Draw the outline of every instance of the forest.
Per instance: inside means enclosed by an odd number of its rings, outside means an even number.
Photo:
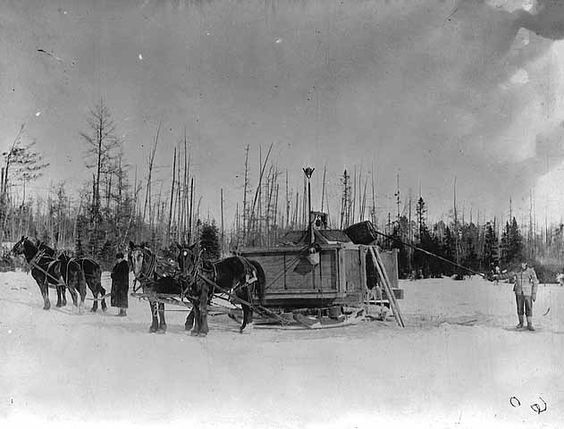
[[[290,189],[288,170],[281,170],[272,158],[272,144],[264,154],[259,148],[259,165],[255,184],[250,181],[249,145],[245,147],[242,193],[233,218],[226,222],[223,212],[224,194],[220,188],[220,220],[202,214],[196,176],[191,169],[191,157],[186,136],[178,142],[171,155],[170,188],[155,195],[153,165],[159,142],[160,123],[156,128],[146,168],[143,172],[127,163],[119,133],[108,106],[101,100],[90,111],[79,134],[86,154],[85,165],[90,177],[83,185],[79,195],[70,195],[64,182],[54,185],[43,195],[26,195],[26,187],[43,177],[49,164],[35,148],[35,142],[25,140],[23,124],[4,156],[0,179],[0,243],[11,243],[26,235],[76,255],[86,255],[96,258],[107,268],[111,266],[116,252],[124,249],[129,241],[145,242],[152,248],[166,252],[178,243],[205,242],[211,258],[225,255],[245,246],[273,246],[289,231],[307,229],[311,200],[308,177],[303,176],[303,189]],[[329,213],[329,228],[344,229],[356,222],[370,220],[382,234],[378,242],[383,249],[398,248],[399,254],[400,278],[414,278],[447,276],[491,272],[497,265],[503,270],[512,270],[523,258],[533,264],[542,280],[552,281],[561,268],[563,224],[539,226],[531,214],[527,222],[510,211],[506,220],[474,218],[458,214],[455,197],[452,209],[446,219],[434,220],[428,218],[428,208],[423,195],[414,200],[401,198],[399,182],[394,196],[397,210],[394,214],[377,209],[374,178],[355,168],[353,174],[344,171],[331,195],[338,195],[339,213],[330,213],[325,167],[321,192],[321,211]],[[4,245],[4,255],[10,250]]]

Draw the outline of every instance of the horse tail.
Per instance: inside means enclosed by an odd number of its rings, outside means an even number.
[[[254,260],[248,260],[253,267],[256,271],[256,274],[258,279],[255,283],[255,292],[258,298],[261,305],[264,305],[264,298],[266,283],[266,278],[265,273],[260,263]]]

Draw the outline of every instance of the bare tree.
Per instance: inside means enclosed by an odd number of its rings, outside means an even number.
[[[115,163],[116,154],[117,150],[120,146],[120,141],[116,134],[116,127],[108,107],[107,108],[102,98],[99,103],[91,110],[87,119],[89,131],[79,133],[87,147],[87,158],[86,167],[93,170],[92,203],[91,209],[93,217],[98,217],[100,214],[101,203],[100,190],[103,177],[111,173]]]

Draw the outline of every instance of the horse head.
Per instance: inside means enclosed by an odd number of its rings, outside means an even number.
[[[177,261],[181,271],[184,275],[191,271],[197,266],[199,258],[196,248],[196,244],[190,245],[183,245],[177,244],[178,250],[179,248],[179,253],[177,257]]]
[[[136,279],[141,281],[144,278],[148,278],[154,273],[155,257],[151,251],[151,250],[141,245],[136,245],[132,242],[130,242],[128,256],[130,267]]]
[[[11,251],[14,255],[24,255],[27,257],[33,257],[38,250],[32,241],[26,236],[22,236],[18,242],[14,245]]]

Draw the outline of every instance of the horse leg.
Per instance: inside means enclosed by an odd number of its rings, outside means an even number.
[[[159,303],[158,306],[158,312],[160,320],[159,327],[159,331],[161,331],[164,333],[166,332],[167,328],[165,317],[165,307],[164,303]]]
[[[240,333],[243,333],[244,330],[247,325],[249,318],[250,308],[245,304],[241,304],[241,305],[243,312],[243,319],[242,323],[240,327]]]
[[[242,324],[240,328],[240,332],[241,334],[248,325],[252,328],[253,316],[253,312],[252,307],[246,304],[240,303],[243,311],[243,320]],[[241,298],[247,301],[252,303],[252,297],[253,289],[247,286],[242,290],[242,294]]]
[[[193,307],[192,311],[194,312],[194,318],[193,316],[194,324],[191,333],[192,336],[198,336],[200,332],[201,326],[201,318],[199,306],[200,305],[196,304]]]
[[[101,305],[102,311],[104,311],[104,313],[107,309],[107,305],[105,299],[105,298],[102,298]],[[100,290],[100,293],[102,297],[103,297],[106,295],[106,290],[100,284],[98,289]]]
[[[61,286],[60,286],[62,297],[62,306],[66,306],[67,305],[66,292],[66,287],[67,286],[63,285]]]
[[[50,306],[49,295],[49,291],[47,279],[46,279],[41,283],[39,283],[39,287],[44,301],[44,305],[43,309],[45,310],[49,310],[51,305]]]
[[[92,312],[96,312],[98,308],[98,292],[93,292],[93,295],[94,299],[92,307],[90,311]]]
[[[84,312],[85,300],[87,291],[86,288],[86,283],[83,271],[79,271],[78,276],[78,286],[79,286],[78,290],[80,294],[79,313],[83,313]]]
[[[71,295],[72,301],[73,299],[73,305],[75,306],[77,310],[79,309],[78,296],[78,295],[74,286],[70,287],[69,285],[69,291]]]
[[[193,306],[186,319],[185,324],[185,330],[191,330],[194,325],[195,311]]]
[[[153,301],[149,301],[152,317],[152,323],[149,329],[150,333],[154,333],[157,332],[158,328],[158,307],[157,302]]]
[[[56,307],[61,307],[62,305],[62,295],[63,291],[62,290],[62,286],[56,286],[57,300]]]
[[[199,336],[200,336],[204,337],[208,335],[209,329],[207,321],[207,312],[208,314],[207,305],[207,301],[205,301],[200,307],[199,311],[200,315],[200,325]]]
[[[93,304],[91,310],[91,312],[96,312],[98,308],[98,297],[99,291],[97,287],[93,287],[95,286],[91,279],[87,283],[88,287],[91,291],[94,299]]]

